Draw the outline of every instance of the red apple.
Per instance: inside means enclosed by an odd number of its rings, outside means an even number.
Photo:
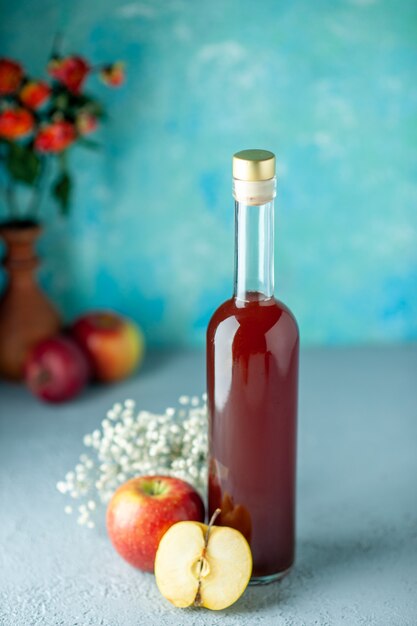
[[[76,343],[67,337],[59,336],[39,342],[30,352],[25,363],[25,379],[28,386],[35,396],[48,402],[62,402],[70,399],[78,395],[88,382],[90,370],[88,361],[82,351]]]
[[[117,552],[130,564],[144,571],[153,572],[156,552],[161,538],[168,529],[175,523],[181,521],[204,521],[204,505],[199,494],[191,485],[184,481],[176,478],[164,476],[142,476],[130,480],[123,484],[114,494],[108,506],[107,513],[107,528],[110,539]]]
[[[101,381],[111,382],[125,378],[133,372],[143,359],[144,351],[144,338],[142,332],[134,322],[115,313],[102,311],[90,313],[79,318],[73,325],[71,331],[73,337],[89,357],[94,377]]]

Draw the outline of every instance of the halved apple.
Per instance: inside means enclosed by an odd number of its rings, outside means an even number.
[[[216,514],[214,514],[209,525],[191,521],[178,522],[169,528],[160,541],[155,560],[155,570],[156,582],[161,594],[177,607],[201,606],[214,610],[224,609],[236,602],[248,585],[252,570],[252,557],[249,545],[243,535],[237,530],[227,527],[213,525]]]

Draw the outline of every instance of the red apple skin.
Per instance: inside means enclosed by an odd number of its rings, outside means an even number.
[[[79,346],[69,338],[62,336],[57,336],[40,342],[32,349],[27,358],[24,369],[26,383],[34,395],[47,402],[56,403],[67,401],[77,396],[86,385],[89,379],[90,371],[88,361]]]
[[[142,332],[134,322],[111,311],[99,311],[89,313],[77,319],[71,329],[71,335],[88,356],[94,377],[99,381],[110,382],[121,380],[132,374],[142,361],[144,353],[144,338]]]
[[[142,476],[130,480],[123,484],[114,494],[108,506],[106,520],[109,537],[116,551],[130,564],[144,571],[153,572],[156,552],[160,541],[164,533],[176,522],[189,520],[203,522],[205,513],[203,501],[197,491],[189,484],[181,479],[165,476]],[[152,495],[152,491],[155,487],[163,491],[158,495]]]

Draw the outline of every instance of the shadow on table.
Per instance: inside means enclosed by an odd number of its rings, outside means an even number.
[[[139,381],[146,380],[148,376],[153,375],[156,371],[167,368],[180,352],[172,350],[161,350],[159,351],[153,351],[146,354],[143,363],[136,373],[129,377],[123,380],[108,384],[107,383],[93,382],[88,389],[89,396],[93,398],[101,396],[103,391],[117,391],[118,398],[128,397],[131,392],[132,385]]]
[[[289,575],[280,582],[262,586],[249,586],[244,595],[237,603],[228,609],[226,613],[236,615],[249,613],[256,614],[273,607],[277,610],[282,609],[283,613],[287,611],[289,604],[293,605],[305,595],[312,596],[316,590],[321,596],[327,580],[329,585],[338,578],[343,579],[348,571],[350,576],[354,578],[356,574],[360,575],[361,571],[371,562],[379,559],[381,555],[385,557],[396,554],[407,546],[412,546],[416,544],[416,536],[415,529],[410,528],[389,528],[367,529],[367,533],[363,533],[356,536],[347,536],[327,541],[323,538],[318,540],[302,540],[299,544],[298,556],[295,566]]]
[[[155,350],[150,352],[145,355],[144,361],[140,371],[141,376],[146,376],[150,374],[159,369],[164,368],[172,362],[181,353],[177,350]]]

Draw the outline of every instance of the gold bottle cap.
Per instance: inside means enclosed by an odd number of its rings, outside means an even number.
[[[260,181],[272,179],[275,175],[275,155],[270,151],[254,149],[243,150],[234,154],[233,159],[233,178],[244,181]]]

